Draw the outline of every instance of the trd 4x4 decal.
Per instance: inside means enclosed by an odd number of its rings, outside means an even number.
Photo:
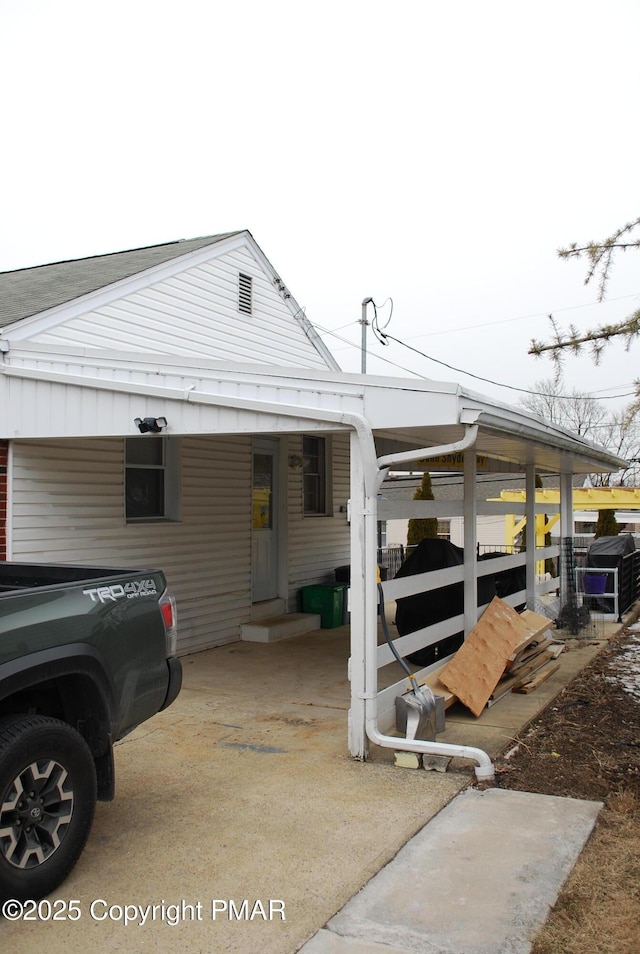
[[[157,590],[155,581],[151,579],[136,581],[129,581],[123,584],[116,584],[108,586],[101,586],[96,588],[82,590],[83,595],[89,596],[92,602],[99,602],[104,603],[110,601],[116,602],[120,599],[129,599],[147,596],[157,596]]]

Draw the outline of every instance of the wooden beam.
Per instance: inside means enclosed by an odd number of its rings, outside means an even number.
[[[541,684],[557,671],[560,667],[560,663],[555,664],[555,665],[541,671],[523,684],[513,688],[512,691],[518,694],[527,694],[533,691]]]

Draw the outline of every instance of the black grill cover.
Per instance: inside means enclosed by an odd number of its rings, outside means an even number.
[[[624,556],[635,550],[635,542],[632,534],[620,534],[620,535],[600,537],[591,543],[587,552],[587,567],[617,567]]]
[[[464,612],[464,583],[460,582],[425,593],[398,599],[396,610],[396,622],[398,633],[402,636]],[[410,555],[396,574],[396,579],[430,571],[464,564],[464,550],[445,540],[430,538],[422,541]],[[464,633],[460,632],[407,656],[411,661],[422,666],[429,665],[436,660],[454,652],[463,643]],[[478,605],[489,603],[497,593],[494,574],[478,579]]]

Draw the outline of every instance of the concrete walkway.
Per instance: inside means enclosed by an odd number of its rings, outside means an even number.
[[[492,789],[487,791],[469,790],[456,797],[401,850],[394,860],[367,884],[328,924],[301,948],[301,954],[399,954],[405,952],[437,954],[528,954],[534,936],[543,924],[592,829],[602,803]]]

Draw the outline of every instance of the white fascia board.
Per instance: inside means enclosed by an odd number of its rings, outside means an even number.
[[[46,375],[55,372],[89,378],[108,373],[110,379],[117,380],[119,374],[125,382],[131,380],[132,375],[150,375],[156,383],[162,379],[181,378],[182,387],[196,383],[200,387],[206,387],[207,382],[231,382],[235,389],[269,385],[282,389],[293,389],[332,398],[353,399],[361,409],[364,390],[362,380],[326,369],[299,369],[289,366],[276,366],[239,362],[220,362],[215,360],[176,355],[169,357],[148,352],[138,353],[98,349],[77,345],[50,345],[28,341],[11,344],[0,369],[28,369],[35,377],[41,371]]]
[[[244,232],[212,243],[131,275],[67,302],[13,323],[2,328],[2,336],[10,341],[20,341],[33,335],[48,331],[61,323],[75,318],[144,289],[157,282],[172,277],[190,267],[207,262],[242,247],[254,247],[255,243],[248,232]]]
[[[244,362],[217,361],[213,359],[188,356],[158,354],[93,348],[82,345],[52,345],[29,341],[11,342],[4,361],[8,365],[20,363],[35,369],[40,365],[48,370],[56,363],[65,368],[70,364],[125,368],[129,370],[151,368],[154,372],[190,374],[209,377],[218,376],[233,378],[244,377],[248,380],[263,378],[281,382],[291,382],[305,389],[356,395],[370,405],[372,413],[381,419],[388,409],[388,403],[397,399],[401,408],[401,395],[409,394],[408,405],[416,400],[415,393],[447,396],[459,394],[459,387],[453,383],[365,375],[326,368],[309,369]],[[408,421],[403,419],[398,426],[407,425]],[[471,402],[464,401],[464,406],[471,406]]]
[[[365,413],[374,430],[387,430],[395,428],[450,426],[459,424],[461,410],[457,385],[435,382],[415,384],[406,381],[399,387],[398,382],[382,385],[372,385],[367,382],[365,386]]]
[[[84,374],[49,368],[34,369],[18,365],[0,367],[0,400],[5,410],[1,420],[0,437],[49,437],[86,436],[96,433],[96,418],[91,412],[88,422],[83,415],[84,407],[94,408],[100,402],[100,433],[110,436],[126,435],[132,431],[134,417],[164,415],[170,422],[170,433],[239,433],[266,431],[298,433],[307,430],[337,431],[366,425],[361,413],[362,403],[358,396],[314,389],[303,391],[295,385],[300,381],[252,381],[239,388],[235,379],[190,379],[182,375],[166,374],[161,370],[146,374],[109,374],[109,368],[84,368]],[[79,389],[72,401],[73,413],[69,412],[68,387]],[[165,407],[167,400],[173,404],[172,411]],[[216,415],[225,414],[223,425]],[[240,423],[238,412],[245,415]],[[113,403],[104,400],[109,395]]]

